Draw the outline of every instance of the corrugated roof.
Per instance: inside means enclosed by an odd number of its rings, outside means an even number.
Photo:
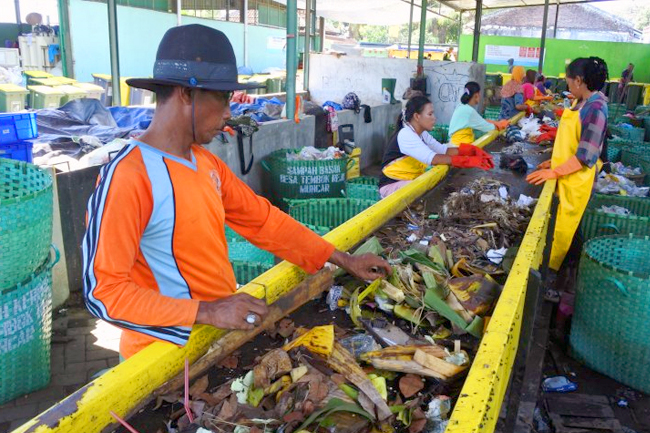
[[[607,31],[631,33],[636,31],[632,25],[626,21],[587,4],[567,4],[559,7],[558,29],[587,29],[595,31]],[[539,28],[543,26],[544,6],[535,6],[526,9],[524,14],[519,8],[500,10],[482,18],[481,25],[483,29],[489,26]],[[550,7],[547,26],[552,27],[555,21],[556,6]]]
[[[544,5],[546,0],[483,0],[483,10],[501,8],[510,8],[531,6]],[[456,10],[465,10],[467,11],[476,9],[476,0],[436,0],[441,3]],[[608,0],[550,0],[550,5],[563,4],[591,3],[601,1],[610,1]]]

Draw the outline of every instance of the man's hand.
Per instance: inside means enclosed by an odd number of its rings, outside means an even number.
[[[261,300],[244,293],[237,293],[228,297],[214,301],[208,302],[204,301],[200,302],[195,324],[207,324],[222,329],[229,329],[250,330],[260,325],[265,317],[268,313],[268,308],[265,300]],[[255,317],[254,323],[249,323],[246,318],[249,314]]]
[[[362,280],[373,280],[387,276],[393,271],[388,262],[373,254],[369,253],[358,255],[351,255],[335,250],[328,261],[344,269],[353,276]]]

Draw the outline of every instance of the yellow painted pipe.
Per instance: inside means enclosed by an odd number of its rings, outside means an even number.
[[[556,180],[546,182],[507,280],[471,368],[445,433],[490,433],[494,431],[509,381],[518,347],[524,305],[530,269],[538,269],[541,264],[546,240],[546,234],[551,215],[551,202],[556,186]]]
[[[134,410],[165,382],[181,372],[186,358],[193,362],[207,352],[212,343],[228,332],[208,326],[195,326],[186,346],[180,348],[166,343],[154,343],[83,387],[68,397],[14,431],[14,433],[77,432],[99,432],[115,422],[109,411],[125,416]],[[383,225],[440,182],[449,171],[449,166],[435,166],[409,184],[354,217],[324,236],[340,250],[347,251]],[[304,279],[306,274],[298,267],[284,261],[247,284],[240,290],[259,298],[265,297],[270,304],[290,291]],[[475,144],[482,147],[490,143],[499,135],[499,131],[493,131],[481,137]],[[523,113],[511,119],[515,123]]]

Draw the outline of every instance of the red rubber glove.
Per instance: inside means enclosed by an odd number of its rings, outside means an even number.
[[[480,157],[485,160],[486,164],[490,169],[494,167],[493,157],[488,153],[484,151],[480,148],[476,146],[469,144],[464,143],[459,146],[459,156]]]
[[[480,168],[484,170],[490,170],[495,165],[490,165],[489,161],[487,161],[483,158],[478,156],[462,156],[458,155],[451,157],[451,165],[456,168]]]

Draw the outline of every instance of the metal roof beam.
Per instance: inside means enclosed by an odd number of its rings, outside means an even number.
[[[544,1],[539,3],[529,4],[508,5],[494,6],[490,6],[484,3],[483,8],[485,10],[494,10],[516,8],[531,7],[540,6],[544,6]],[[600,2],[611,1],[613,0],[557,0],[560,5],[576,4],[595,3]],[[461,9],[456,6],[453,7],[443,0],[442,3],[451,8],[460,11]],[[472,8],[465,9],[462,11],[474,11],[476,7]],[[518,2],[522,0],[516,0]]]
[[[455,21],[458,19],[450,17],[435,11],[428,7],[427,6],[427,11],[443,18]],[[408,0],[401,0],[401,1],[410,5],[412,1]],[[421,5],[416,4],[413,6],[421,8]]]

